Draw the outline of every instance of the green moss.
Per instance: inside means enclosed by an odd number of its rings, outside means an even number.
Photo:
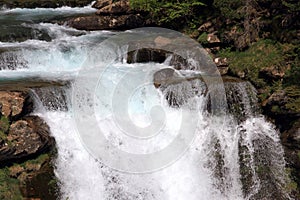
[[[198,37],[197,41],[201,44],[204,45],[202,44],[207,44],[208,43],[207,38],[208,38],[208,34],[205,32],[203,33]]]
[[[1,132],[6,133],[8,131],[10,124],[9,119],[7,117],[3,116],[1,116],[0,121],[0,131],[3,131]]]
[[[219,54],[222,57],[226,57],[229,59],[229,63],[230,71],[235,75],[239,75],[242,71],[245,75],[245,78],[249,80],[256,86],[260,88],[264,87],[267,85],[265,80],[259,76],[260,70],[266,67],[275,66],[279,68],[285,67],[285,60],[283,48],[291,48],[275,42],[271,40],[260,40],[252,45],[248,50],[244,51],[232,51],[229,49],[222,50]]]
[[[36,158],[31,160],[25,161],[26,162],[19,164],[23,167],[26,167],[27,164],[41,164],[41,165],[50,159],[50,158],[49,154],[42,154],[40,155]]]
[[[23,199],[21,193],[19,189],[19,181],[16,179],[10,178],[9,176],[9,172],[7,168],[2,168],[4,169],[0,169],[0,199],[3,200],[21,200]]]

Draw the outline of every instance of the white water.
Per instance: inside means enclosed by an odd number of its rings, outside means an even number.
[[[278,135],[274,128],[260,116],[248,116],[247,120],[238,125],[232,116],[228,115],[223,117],[211,116],[205,111],[206,97],[198,96],[195,101],[191,101],[179,110],[197,109],[199,113],[199,119],[194,140],[187,152],[174,163],[155,172],[144,174],[134,174],[116,171],[104,165],[90,155],[80,141],[73,119],[72,110],[63,112],[41,108],[36,111],[47,121],[56,140],[58,148],[58,157],[56,163],[56,174],[61,182],[62,199],[120,199],[141,199],[158,200],[162,199],[179,200],[189,199],[194,200],[202,199],[215,200],[249,199],[265,188],[262,182],[267,180],[261,180],[255,170],[259,163],[271,162],[270,166],[279,190],[285,185],[285,181],[283,152]],[[122,150],[135,153],[148,153],[164,147],[178,134],[178,123],[180,124],[181,112],[177,109],[169,107],[161,92],[156,89],[147,86],[133,96],[133,102],[129,103],[129,113],[134,113],[131,120],[140,125],[147,123],[149,119],[148,111],[151,106],[159,103],[164,109],[167,115],[167,125],[161,136],[145,141],[128,140],[116,125],[109,107],[98,105],[95,109],[100,108],[104,109],[98,117],[98,124],[104,131],[111,142]],[[244,153],[250,155],[250,160],[245,160],[253,174],[250,178],[253,182],[247,194],[243,195],[239,159],[239,142],[250,151]],[[107,72],[103,84],[108,91],[112,90],[119,76],[121,76],[127,68],[135,67],[143,73],[149,64],[142,64],[126,65],[118,64],[115,70]],[[104,90],[99,97],[104,106],[110,96]],[[266,153],[261,152],[261,160],[256,160],[254,153],[258,151],[266,151]],[[150,71],[164,65],[151,65]],[[66,89],[66,93],[70,95],[70,90]],[[87,134],[90,127],[86,127]],[[68,108],[72,108],[71,103]],[[220,157],[216,155],[221,155],[221,164]]]
[[[78,88],[64,88],[67,100],[55,102],[69,105],[67,111],[45,106],[54,102],[37,94],[37,105],[36,113],[46,120],[57,143],[58,154],[55,173],[60,182],[61,199],[79,200],[84,199],[98,200],[105,199],[186,200],[214,200],[263,199],[264,195],[263,191],[271,193],[270,187],[273,191],[283,190],[285,183],[283,151],[279,139],[278,133],[270,123],[266,122],[264,118],[247,111],[245,120],[239,124],[229,112],[224,116],[212,116],[206,110],[207,97],[191,93],[195,85],[200,88],[201,83],[194,83],[193,87],[189,84],[178,88],[184,88],[188,94],[182,95],[186,103],[179,108],[171,108],[165,98],[166,92],[172,91],[179,95],[183,92],[176,87],[171,87],[162,93],[151,84],[141,88],[133,95],[129,105],[129,119],[124,119],[126,124],[132,122],[142,127],[147,126],[151,121],[148,114],[154,105],[160,105],[166,113],[166,125],[160,134],[146,141],[126,138],[115,124],[113,113],[109,100],[112,99],[111,92],[118,83],[118,79],[123,76],[126,71],[134,67],[140,75],[147,74],[145,82],[151,82],[153,72],[167,66],[156,64],[125,64],[120,62],[107,71],[99,89],[96,93],[97,105],[93,105],[99,115],[96,116],[98,124],[112,143],[122,150],[134,153],[144,154],[164,148],[177,135],[181,123],[189,124],[192,119],[181,122],[183,112],[197,112],[198,121],[193,142],[185,153],[174,162],[157,171],[144,174],[134,174],[117,171],[105,165],[88,153],[81,141],[74,122],[71,100],[71,91]],[[99,43],[112,34],[106,31],[93,32],[79,31],[68,27],[46,23],[23,24],[41,30],[46,30],[52,38],[50,42],[35,40],[28,40],[24,42],[6,43],[0,41],[0,48],[17,49],[16,55],[26,60],[26,67],[20,65],[14,70],[4,70],[0,71],[1,80],[12,80],[23,78],[39,77],[52,80],[73,80],[83,64],[98,65],[92,57],[98,52],[91,52],[95,44]],[[65,8],[53,9],[17,9],[0,12],[4,13],[20,14],[23,18],[30,12],[35,17],[42,13],[55,15],[61,12],[71,13],[76,12],[92,12],[90,7],[82,9]],[[278,184],[268,187],[267,181],[260,177],[255,168],[263,166],[266,161],[269,165],[273,181]],[[243,154],[243,161],[247,167],[250,185],[245,186],[247,191],[243,193],[243,186],[240,159]],[[247,109],[252,109],[248,102],[242,102]],[[88,127],[84,127],[87,133],[92,130]],[[187,76],[191,71],[182,72]],[[263,193],[259,198],[255,195],[259,193]],[[241,153],[240,146],[246,149]],[[39,92],[43,93],[45,89],[41,88]],[[265,195],[266,199],[272,198]]]

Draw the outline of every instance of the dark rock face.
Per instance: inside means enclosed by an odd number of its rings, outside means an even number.
[[[168,52],[160,49],[143,48],[135,51],[132,51],[128,52],[127,57],[127,63],[143,63],[152,62],[163,63],[166,59],[169,53],[170,56],[172,52]]]
[[[42,0],[38,1],[32,0],[12,0],[14,1],[8,0],[0,0],[0,7],[4,6],[11,8],[19,7],[20,8],[34,8],[38,7],[53,8],[64,6],[73,6],[71,7],[80,6],[85,6],[92,2],[91,0],[70,0],[66,1],[62,0]]]
[[[285,151],[285,155],[288,166],[292,169],[291,174],[294,178],[295,181],[299,186],[300,182],[300,118],[293,123],[293,124],[291,128],[283,133],[281,137],[282,142],[284,146]]]
[[[136,28],[143,26],[144,22],[143,18],[141,16],[137,15],[129,14],[130,15],[110,16],[104,16],[94,15],[90,16],[80,17],[69,19],[66,23],[67,25],[80,30],[122,30]]]

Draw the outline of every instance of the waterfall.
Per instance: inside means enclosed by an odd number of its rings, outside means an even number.
[[[131,48],[124,45],[120,49],[111,44],[100,49],[102,42],[116,34],[108,31],[80,31],[60,25],[35,21],[42,16],[71,15],[75,13],[82,14],[92,12],[90,7],[82,9],[77,8],[43,9],[30,10],[26,9],[17,9],[1,11],[0,20],[6,20],[8,13],[17,18],[27,17],[35,23],[20,25],[32,29],[42,31],[49,36],[48,41],[30,37],[20,42],[0,42],[0,80],[21,80],[20,84],[33,79],[59,83],[45,86],[41,84],[32,89],[36,107],[35,113],[43,118],[49,126],[57,144],[57,156],[55,160],[55,173],[59,181],[61,199],[79,200],[84,199],[96,200],[100,199],[135,200],[185,200],[221,200],[291,199],[287,186],[289,182],[285,169],[284,151],[280,143],[278,130],[259,113],[257,106],[256,91],[249,82],[224,81],[220,78],[218,84],[211,84],[216,80],[207,75],[216,75],[214,69],[202,67],[211,65],[204,55],[198,62],[192,59],[187,60],[188,66],[182,67],[184,57],[196,57],[192,53],[184,49],[189,43],[182,42],[182,37],[179,33],[174,36],[181,48],[168,47],[181,57],[164,56],[165,61],[154,53],[150,53],[151,59],[160,63],[148,62],[134,63],[143,52],[132,51],[132,62],[124,62],[124,58],[129,59],[123,52]],[[153,84],[155,73],[165,69],[173,69],[176,80],[158,87]],[[136,32],[126,31],[126,37],[120,39],[120,44],[136,37]],[[103,141],[93,140],[97,136],[97,130],[101,130]],[[192,48],[188,50],[205,51],[202,49]],[[99,150],[108,154],[99,156]],[[132,89],[132,93],[127,94],[127,88]],[[118,59],[108,60],[116,55]],[[154,156],[164,152],[163,156]],[[147,45],[152,45],[149,38]],[[133,135],[141,133],[145,135]]]
[[[203,82],[199,80],[181,83],[176,86],[172,85],[164,90],[156,89],[152,86],[146,86],[135,93],[129,116],[137,123],[144,124],[149,120],[145,112],[153,105],[160,103],[167,113],[167,127],[162,131],[164,135],[157,140],[149,141],[145,143],[122,137],[122,133],[114,124],[114,120],[109,116],[111,111],[107,106],[111,88],[117,79],[127,70],[133,66],[120,63],[115,66],[115,70],[109,71],[103,83],[107,91],[102,90],[99,98],[103,104],[98,106],[106,116],[98,116],[100,126],[107,132],[107,136],[113,144],[127,151],[147,153],[167,145],[178,131],[178,124],[182,116],[180,110],[196,110],[200,112],[195,137],[192,144],[182,157],[172,164],[154,172],[143,174],[129,174],[112,169],[90,155],[78,136],[72,116],[72,109],[65,109],[65,107],[71,108],[71,90],[70,86],[34,89],[41,106],[36,110],[48,123],[57,142],[58,154],[56,161],[56,174],[61,183],[61,199],[154,199],[249,199],[290,199],[284,188],[288,182],[285,172],[285,163],[278,133],[271,124],[255,111],[254,107],[248,104],[253,100],[250,93],[244,94],[244,90],[254,89],[246,82],[228,84],[239,90],[229,90],[236,93],[230,96],[244,95],[244,98],[237,98],[242,106],[243,110],[247,115],[243,121],[236,120],[236,116],[229,113],[225,116],[213,116],[207,110],[207,96],[194,88],[203,88]],[[146,73],[150,81],[155,70],[165,66],[152,63],[150,69],[148,64],[133,64],[141,74]],[[173,101],[169,102],[170,92],[173,92],[173,99],[180,99],[185,102],[174,107]],[[150,148],[142,148],[147,144]],[[55,93],[59,96],[48,95]],[[186,93],[182,94],[183,88]]]

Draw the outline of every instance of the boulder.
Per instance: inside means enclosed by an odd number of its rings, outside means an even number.
[[[5,116],[6,117],[13,117],[20,114],[23,110],[24,103],[27,95],[25,93],[21,92],[14,92],[0,91],[0,104],[2,109],[1,110],[1,114]]]
[[[50,132],[49,128],[45,122],[40,118],[36,116],[29,116],[14,122],[10,126],[9,131],[6,138],[2,138],[0,142],[0,162],[2,163],[5,161],[12,161],[18,159],[22,159],[33,156],[46,151],[50,149],[54,146],[54,139],[50,136]]]
[[[128,0],[121,0],[111,4],[104,7],[103,7],[96,12],[96,14],[101,15],[119,15],[128,14],[132,13],[132,11],[130,7],[129,2]]]
[[[140,15],[136,15],[130,14],[129,15],[111,16],[103,16],[95,15],[79,17],[69,19],[65,24],[69,26],[80,30],[88,30],[90,31],[95,30],[123,30],[136,28],[141,27],[144,25],[144,20]]]
[[[176,75],[175,70],[171,68],[166,68],[161,70],[160,70],[154,73],[153,78],[154,86],[157,88],[161,86],[162,85],[170,84],[174,78],[178,77],[178,75]]]

